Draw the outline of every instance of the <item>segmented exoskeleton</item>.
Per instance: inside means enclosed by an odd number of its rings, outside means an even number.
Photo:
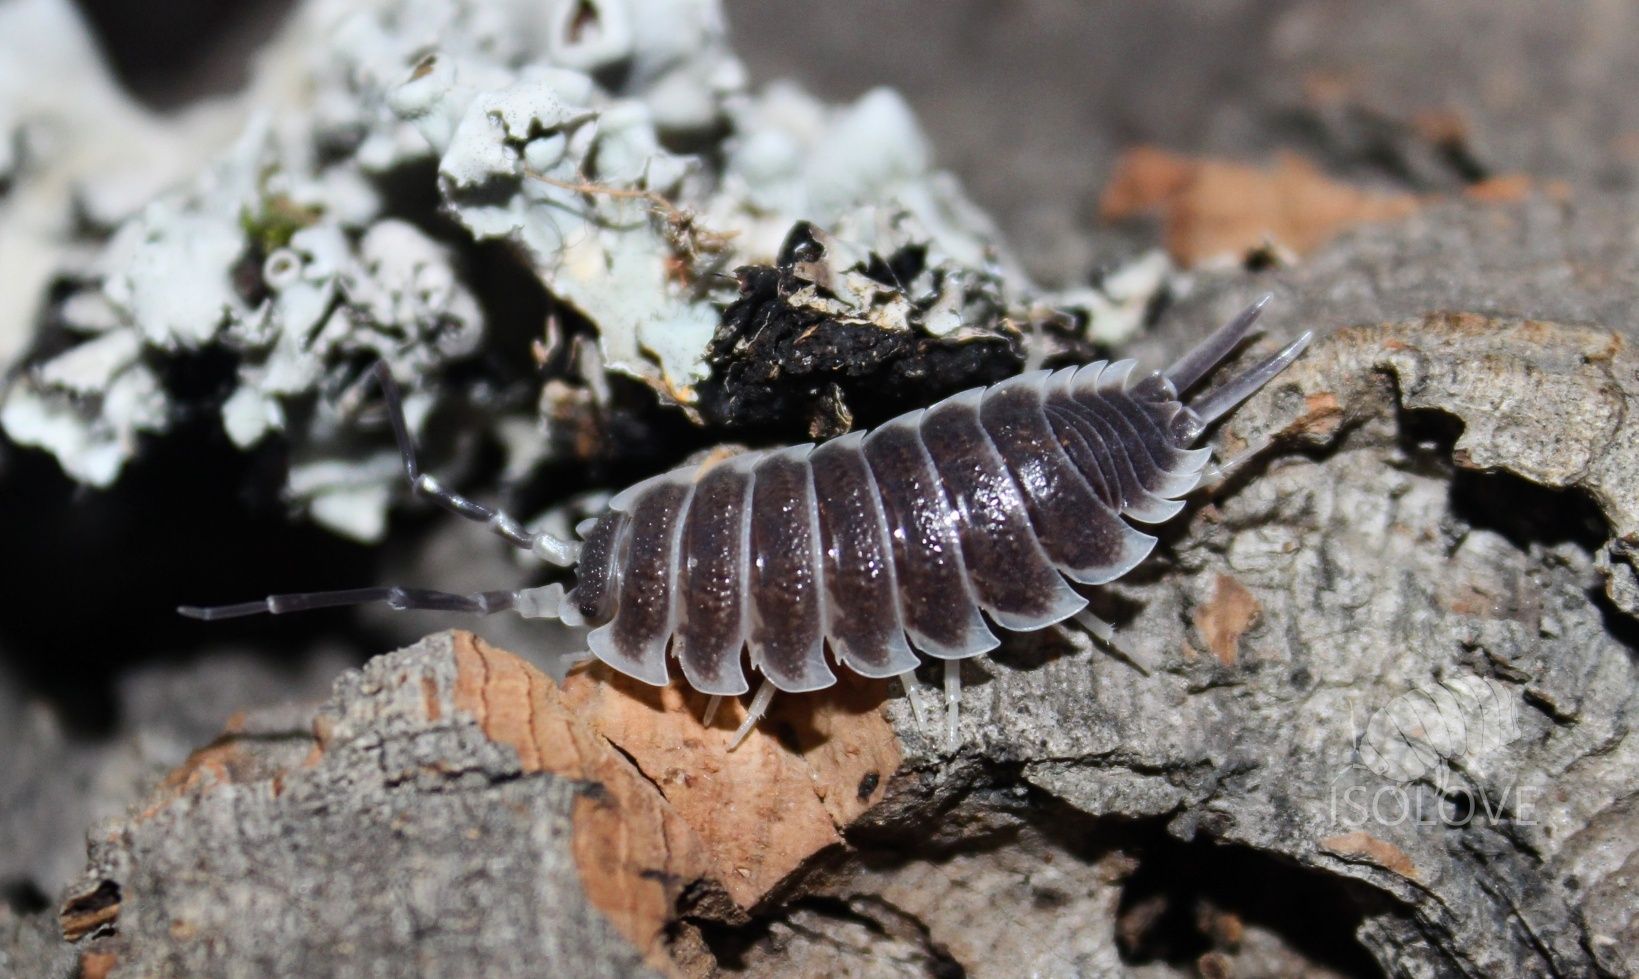
[[[181,610],[206,619],[378,601],[397,607],[491,612],[506,609],[589,628],[590,653],[610,667],[649,684],[665,685],[674,658],[689,686],[716,699],[749,691],[745,660],[762,679],[734,745],[756,724],[774,691],[800,693],[832,686],[837,666],[871,678],[901,677],[921,719],[913,675],[922,655],[945,661],[947,736],[955,740],[961,661],[999,645],[991,624],[1013,631],[1035,630],[1073,618],[1109,642],[1110,628],[1085,610],[1087,599],[1069,584],[1102,585],[1126,574],[1149,554],[1157,539],[1134,528],[1174,517],[1207,470],[1211,450],[1191,447],[1206,427],[1283,371],[1310,342],[1307,333],[1268,359],[1187,403],[1179,398],[1231,353],[1250,332],[1266,296],[1165,370],[1135,377],[1132,360],[1028,373],[897,417],[869,433],[851,433],[822,444],[752,452],[665,472],[614,495],[603,515],[580,524],[578,542],[527,531],[511,518],[459,496],[419,470],[395,387],[383,364],[376,367],[410,480],[418,492],[576,574],[576,584],[465,595],[397,588],[277,596],[241,605]]]

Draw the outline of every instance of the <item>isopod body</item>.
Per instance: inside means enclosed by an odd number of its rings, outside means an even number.
[[[616,670],[650,684],[667,684],[673,658],[692,689],[717,696],[739,696],[750,689],[744,661],[776,690],[795,694],[830,687],[837,667],[874,679],[901,675],[919,666],[919,654],[946,661],[979,655],[999,645],[990,623],[1015,632],[1039,629],[1078,614],[1088,601],[1068,583],[1097,586],[1125,575],[1149,554],[1157,539],[1133,526],[1167,521],[1202,478],[1211,450],[1190,448],[1207,424],[1264,384],[1301,352],[1307,336],[1191,406],[1178,396],[1243,338],[1256,306],[1170,370],[1136,378],[1132,360],[1028,373],[897,417],[867,434],[855,432],[825,443],[749,453],[662,473],[614,496],[605,515],[586,523],[575,585],[562,606],[563,621],[588,627],[591,653]]]
[[[899,416],[868,433],[851,433],[822,444],[753,451],[660,474],[614,495],[603,514],[580,525],[578,542],[526,531],[515,520],[458,496],[418,469],[391,378],[378,367],[411,482],[419,492],[555,563],[575,566],[576,584],[566,593],[558,586],[464,596],[395,588],[273,597],[261,602],[184,612],[207,618],[379,600],[399,608],[430,607],[488,612],[506,608],[587,628],[590,653],[611,668],[649,684],[666,685],[674,659],[690,688],[715,697],[738,696],[751,688],[745,665],[763,678],[738,741],[777,691],[799,693],[831,687],[840,668],[871,678],[908,677],[924,656],[946,662],[947,720],[953,737],[960,662],[998,646],[995,630],[1033,631],[1080,614],[1096,632],[1102,624],[1083,611],[1088,601],[1076,588],[1120,579],[1151,552],[1157,539],[1135,526],[1167,521],[1208,470],[1210,449],[1192,447],[1207,426],[1283,371],[1307,345],[1309,334],[1201,396],[1182,397],[1246,338],[1266,298],[1224,326],[1166,370],[1137,375],[1132,359],[1031,372]]]

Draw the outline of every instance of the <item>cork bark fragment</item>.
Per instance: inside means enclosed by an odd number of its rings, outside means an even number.
[[[709,728],[700,725],[706,699],[676,686],[654,689],[596,667],[575,672],[561,689],[532,666],[463,632],[453,637],[456,662],[455,710],[476,720],[492,740],[515,748],[525,773],[544,772],[603,785],[614,800],[598,795],[577,807],[576,856],[593,902],[606,910],[621,908],[626,931],[652,946],[669,920],[678,892],[650,886],[657,880],[689,884],[705,877],[724,889],[741,908],[753,908],[771,889],[817,851],[841,842],[840,833],[877,798],[899,764],[897,737],[879,710],[881,685],[853,685],[838,694],[779,704],[767,723],[731,754],[727,746],[744,713],[738,703],[725,705]],[[630,835],[633,824],[647,824],[653,852],[625,857],[626,866],[611,865],[609,855],[640,848]],[[626,896],[636,891],[649,895],[638,902]]]

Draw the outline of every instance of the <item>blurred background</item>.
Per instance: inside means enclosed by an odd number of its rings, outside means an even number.
[[[757,83],[790,76],[829,101],[847,101],[880,84],[905,94],[940,155],[1043,277],[1074,279],[1131,243],[1099,226],[1099,200],[1123,152],[1139,145],[1261,163],[1283,150],[1299,153],[1331,175],[1422,193],[1448,191],[1508,173],[1628,190],[1639,170],[1639,105],[1629,96],[1639,82],[1639,13],[1621,0],[1595,0],[1570,6],[1500,6],[1480,0],[1399,0],[1364,5],[1340,0],[1161,0],[1139,4],[1102,0],[726,0],[737,50]],[[125,84],[153,107],[172,108],[245,82],[253,55],[292,7],[290,0],[249,0],[233,4],[175,0],[133,5],[113,0],[79,0]]]

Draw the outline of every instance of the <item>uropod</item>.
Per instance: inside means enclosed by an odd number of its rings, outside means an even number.
[[[1000,643],[993,628],[1028,632],[1072,619],[1108,643],[1112,632],[1071,584],[1094,587],[1123,577],[1149,554],[1157,540],[1133,526],[1168,521],[1209,471],[1210,448],[1191,448],[1208,427],[1283,371],[1308,345],[1310,333],[1205,393],[1183,398],[1250,335],[1267,295],[1164,370],[1139,375],[1132,359],[1029,372],[894,418],[869,433],[853,432],[821,444],[755,451],[667,471],[615,494],[602,514],[577,526],[577,541],[530,529],[505,514],[469,500],[420,470],[396,385],[383,362],[373,368],[413,490],[554,565],[574,569],[576,583],[463,595],[397,586],[281,595],[243,604],[178,609],[184,615],[207,620],[379,602],[393,607],[489,613],[506,610],[586,628],[589,653],[610,667],[647,684],[666,685],[674,659],[689,687],[710,696],[706,724],[722,699],[750,691],[746,665],[760,680],[733,747],[763,715],[774,692],[804,693],[832,686],[838,667],[868,678],[899,677],[922,724],[914,672],[924,656],[944,662],[946,738],[956,742],[961,660],[987,653]]]

